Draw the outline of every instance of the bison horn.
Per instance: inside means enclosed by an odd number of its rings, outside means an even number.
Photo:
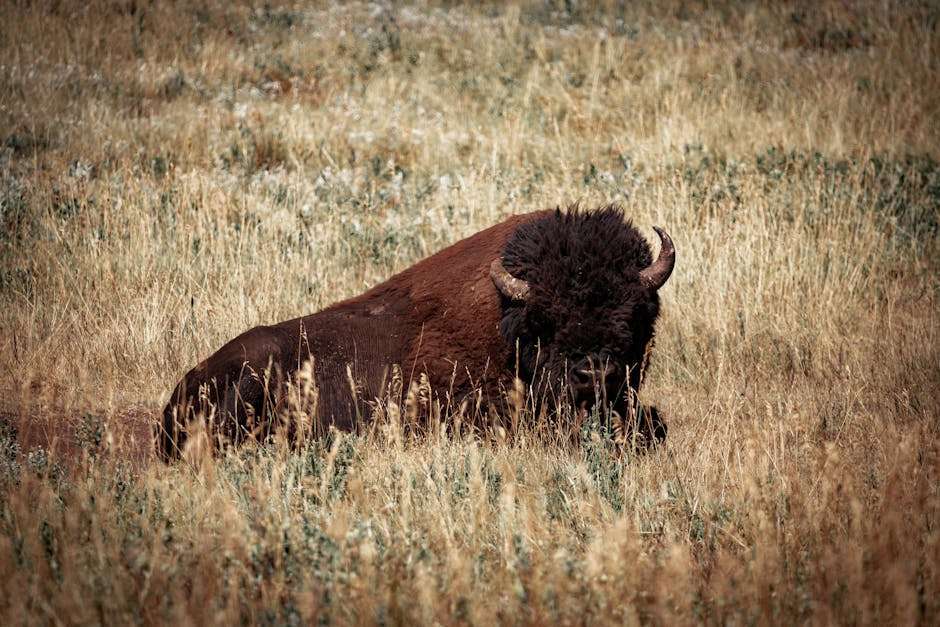
[[[492,263],[490,269],[490,276],[498,290],[506,297],[512,300],[525,300],[530,292],[530,285],[525,281],[512,276],[504,267],[500,258],[496,258]]]
[[[657,290],[664,285],[672,273],[675,263],[675,249],[672,241],[669,235],[663,230],[657,226],[653,226],[653,228],[661,239],[661,249],[658,257],[651,265],[640,272],[640,280],[648,289]]]

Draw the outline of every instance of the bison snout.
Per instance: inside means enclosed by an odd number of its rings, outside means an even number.
[[[596,357],[588,357],[583,360],[571,370],[570,379],[572,386],[577,388],[588,387],[592,388],[597,385],[604,385],[607,381],[616,371],[616,365],[608,359],[603,359]]]

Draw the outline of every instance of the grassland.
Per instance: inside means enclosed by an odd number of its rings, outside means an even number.
[[[940,33],[940,7],[934,2],[702,3],[345,4],[323,5],[197,1],[154,3],[89,1],[0,3],[0,410],[0,623],[513,623],[936,624],[940,619]],[[440,436],[405,442],[390,429],[310,443],[297,452],[277,445],[166,467],[149,459],[148,426],[182,372],[242,329],[306,313],[360,291],[438,249],[514,213],[576,202],[622,204],[649,236],[651,223],[668,227],[679,252],[678,268],[666,287],[656,355],[643,395],[669,414],[670,441],[651,455],[622,459],[589,433],[580,449],[562,448],[524,433],[506,442]]]

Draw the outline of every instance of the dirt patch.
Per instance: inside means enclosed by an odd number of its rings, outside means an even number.
[[[157,411],[147,407],[127,407],[109,414],[91,411],[69,410],[58,408],[25,408],[0,410],[0,433],[4,433],[16,440],[21,455],[27,455],[32,451],[43,449],[53,458],[67,466],[73,465],[85,455],[115,456],[141,466],[148,464],[153,457],[153,425]]]

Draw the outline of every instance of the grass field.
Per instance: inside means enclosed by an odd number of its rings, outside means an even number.
[[[0,528],[0,624],[176,623],[709,624],[937,624],[940,613],[940,6],[933,2],[573,2],[308,5],[210,0],[0,3]],[[305,314],[363,290],[429,254],[512,214],[572,203],[621,203],[651,240],[653,223],[669,229],[679,253],[676,271],[661,293],[665,308],[643,397],[667,412],[668,444],[645,456],[622,458],[588,433],[581,448],[561,448],[524,432],[507,441],[438,436],[404,442],[393,429],[309,443],[298,452],[275,445],[168,467],[150,459],[149,427],[182,372],[247,327]]]

